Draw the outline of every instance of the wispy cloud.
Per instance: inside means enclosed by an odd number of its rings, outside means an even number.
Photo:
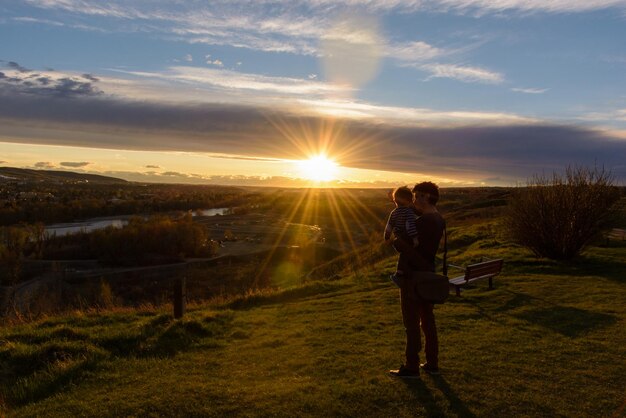
[[[449,51],[446,51],[440,48],[435,47],[423,41],[412,41],[408,42],[397,43],[387,46],[386,50],[386,54],[390,57],[403,61],[413,61],[411,62],[429,60],[438,57],[449,54]]]
[[[413,67],[418,68],[431,73],[427,80],[434,78],[449,78],[464,82],[473,83],[496,84],[501,84],[505,79],[503,74],[480,67],[468,66],[455,64],[433,63],[427,63],[429,64],[413,65]]]
[[[249,90],[297,95],[308,94],[335,94],[352,90],[347,86],[312,80],[283,77],[275,77],[244,73],[227,70],[182,66],[174,66],[162,73],[115,70],[119,72],[140,77],[167,80],[175,82],[191,83],[222,88],[224,89]]]
[[[608,111],[598,112],[589,112],[578,116],[578,119],[588,121],[613,121],[626,122],[626,108],[622,109],[616,109]]]
[[[544,89],[536,88],[511,88],[511,91],[528,94],[542,94],[549,90],[548,88],[542,88]]]
[[[79,168],[81,168],[91,164],[90,162],[60,162],[60,165],[64,167]]]
[[[613,8],[622,9],[626,8],[626,1],[622,0],[553,0],[549,1],[533,0],[439,0],[434,2],[434,8],[444,11],[454,11],[464,13],[480,13],[527,12],[564,13],[575,13],[609,9]]]
[[[15,17],[10,20],[12,20],[17,22],[30,23],[43,24],[55,26],[64,26],[66,25],[62,22],[46,19],[35,18],[26,16],[22,16],[24,17]]]
[[[177,39],[191,43],[203,43],[211,45],[222,45],[264,51],[319,56],[318,41],[332,37],[347,40],[359,34],[352,29],[341,32],[340,16],[355,16],[361,12],[366,15],[377,16],[388,14],[426,12],[483,15],[508,15],[536,13],[575,13],[611,9],[626,10],[626,0],[435,0],[427,2],[419,0],[301,0],[240,0],[220,1],[203,4],[199,2],[174,2],[163,0],[143,2],[84,0],[27,0],[28,4],[39,8],[63,11],[56,21],[29,17],[13,18],[28,22],[33,22],[80,27],[75,18],[82,15],[109,18],[105,30],[110,29],[111,22],[117,24],[116,31],[137,31],[159,33],[165,37]],[[381,40],[389,57],[403,61],[415,61],[435,58],[446,51],[420,40],[397,42],[385,42]],[[85,26],[88,31],[94,28]]]
[[[272,6],[274,11],[284,13],[289,10],[295,10],[322,13],[335,13],[339,10],[345,10],[356,7],[363,11],[385,13],[392,12],[409,13],[426,10],[443,11],[470,12],[480,10],[488,12],[523,11],[533,11],[553,13],[573,13],[614,8],[623,9],[626,5],[625,0],[554,0],[550,1],[528,0],[434,0],[427,3],[419,0],[267,0],[232,0],[216,2],[209,7],[199,10],[207,17],[215,16],[210,10],[226,13],[230,9],[240,10],[243,6],[254,11]],[[103,3],[96,0],[25,0],[36,7],[61,9],[68,12],[128,19],[136,18],[143,19],[174,19],[183,14],[191,7],[199,8],[195,1],[189,6],[182,4],[176,4],[176,8],[166,0],[146,2],[130,5],[125,0],[116,0]]]
[[[431,126],[439,124],[445,124],[452,126],[487,123],[492,125],[538,123],[539,120],[510,113],[500,112],[474,111],[436,110],[425,108],[418,108],[378,105],[356,101],[321,99],[317,100],[305,99],[300,99],[299,102],[307,106],[312,111],[316,111],[321,114],[347,118],[365,119],[382,121],[392,121],[397,124],[406,125],[412,125]]]
[[[55,165],[53,163],[49,162],[38,162],[34,164],[34,167],[40,169],[50,169],[55,168]]]

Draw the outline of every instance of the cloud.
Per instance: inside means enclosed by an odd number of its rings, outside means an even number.
[[[85,73],[86,74],[82,74],[82,78],[95,82],[98,82],[99,80],[99,79],[91,74]]]
[[[237,72],[228,70],[183,66],[174,66],[162,73],[155,73],[117,70],[119,72],[144,78],[161,79],[170,81],[217,87],[230,90],[234,89],[260,91],[285,94],[300,95],[340,94],[352,90],[347,86],[310,80],[285,77],[276,77]]]
[[[39,20],[43,23],[63,25],[90,30],[121,32],[147,32],[166,40],[250,49],[257,51],[294,54],[317,57],[322,55],[319,49],[320,41],[330,36],[339,16],[363,14],[376,17],[382,20],[389,15],[426,13],[483,16],[519,17],[535,13],[563,14],[589,12],[599,10],[626,10],[626,0],[435,0],[431,1],[409,0],[288,0],[264,1],[236,0],[212,2],[173,2],[166,0],[131,2],[124,0],[103,1],[95,0],[27,0],[28,4],[37,8],[55,11],[59,21],[44,22],[40,19],[28,17],[22,18],[24,22]],[[381,39],[379,43],[386,56],[400,64],[405,63],[422,63],[460,52],[440,45],[434,46],[420,39],[387,42]],[[476,67],[455,66],[451,64],[438,64],[434,67],[422,69],[430,72],[432,78],[443,77],[468,82],[499,84],[504,77],[499,73]],[[103,27],[97,28],[80,23],[85,16],[108,18],[97,20]],[[213,59],[208,64],[219,66],[222,60]]]
[[[218,2],[210,7],[201,7],[194,1],[188,6],[183,3],[178,3],[174,6],[167,0],[130,4],[124,0],[117,0],[104,3],[97,0],[26,0],[32,5],[43,8],[64,10],[73,13],[97,16],[104,16],[121,19],[155,19],[177,21],[192,17],[191,11],[195,11],[198,19],[215,20],[219,17],[231,15],[245,7],[250,13],[259,14],[270,11],[274,12],[262,29],[277,29],[272,17],[285,14],[292,10],[299,11],[303,14],[308,13],[326,14],[331,15],[338,12],[358,8],[363,11],[385,13],[395,12],[406,13],[429,10],[436,11],[474,12],[478,11],[491,12],[522,11],[527,12],[532,11],[552,13],[573,13],[616,8],[623,9],[626,5],[625,0],[555,0],[547,2],[535,0],[436,0],[429,2],[413,0],[368,0],[364,1],[346,0],[282,0],[270,1],[231,0],[227,2]],[[292,20],[291,26],[298,27],[298,20]]]
[[[450,51],[446,51],[428,44],[422,41],[411,41],[409,42],[400,43],[388,45],[385,49],[387,55],[394,58],[404,61],[421,61],[428,60],[445,55],[449,55]]]
[[[359,2],[348,0],[337,2],[316,1],[312,2],[302,1],[252,2],[248,0],[237,0],[204,6],[195,2],[174,6],[169,2],[163,1],[129,4],[121,0],[103,3],[93,0],[29,0],[30,4],[40,8],[61,10],[69,13],[68,20],[73,20],[74,15],[103,16],[109,17],[117,32],[138,31],[156,33],[164,38],[178,40],[194,44],[198,43],[220,46],[224,45],[267,52],[319,56],[318,43],[323,39],[334,38],[346,40],[355,37],[355,30],[341,30],[341,16],[378,15],[385,13],[416,11],[422,6],[415,1],[400,1],[370,0]],[[389,45],[385,49],[390,56],[403,60],[413,60],[436,55],[442,51],[421,41],[415,41]],[[189,53],[184,60],[191,62]],[[380,39],[375,42],[382,45],[384,41]],[[214,58],[211,63],[216,64]]]
[[[34,164],[34,167],[40,169],[50,169],[55,168],[55,165],[53,163],[49,162],[38,162]]]
[[[161,169],[161,167],[157,165],[146,165],[145,168],[160,169]]]
[[[626,6],[626,1],[622,0],[556,0],[548,1],[526,0],[504,0],[500,1],[486,0],[437,0],[434,7],[444,11],[454,11],[464,13],[472,13],[476,14],[514,12],[576,13],[610,9],[615,8],[623,10]]]
[[[365,119],[382,122],[391,122],[395,124],[414,126],[437,126],[442,125],[455,126],[471,124],[489,124],[493,125],[535,123],[539,120],[505,112],[438,110],[423,108],[411,108],[407,107],[375,105],[362,102],[343,100],[321,99],[301,99],[297,101],[307,106],[310,111],[320,114],[346,118]]]
[[[187,54],[183,59],[188,62],[192,62],[193,60],[193,56],[191,54]]]
[[[206,155],[212,158],[232,159],[235,160],[240,160],[266,162],[281,162],[285,160],[281,159],[274,158],[252,157],[247,157],[238,155],[216,154],[211,153]]]
[[[167,171],[160,174],[161,176],[170,177],[181,177],[185,178],[189,177],[189,174],[182,173],[173,171]]]
[[[220,60],[218,59],[216,59],[212,61],[210,60],[207,61],[207,64],[214,65],[219,67],[223,67],[223,62]]]
[[[84,167],[92,163],[90,162],[61,162],[60,165],[64,167],[68,167],[77,168]]]
[[[484,68],[451,64],[431,63],[433,64],[424,64],[415,67],[431,73],[428,79],[437,78],[449,78],[464,82],[473,83],[496,84],[501,84],[504,80],[504,76],[500,73],[488,70]]]
[[[17,71],[21,73],[26,73],[31,72],[33,71],[22,66],[15,62],[11,61],[7,63],[7,66],[11,69],[17,70]]]
[[[549,90],[548,88],[541,89],[537,88],[511,88],[511,91],[528,94],[542,94]]]
[[[45,24],[55,26],[65,26],[65,24],[61,22],[51,20],[47,19],[42,19],[30,17],[15,17],[11,19],[14,21],[26,23],[32,23]]]
[[[613,121],[626,122],[626,108],[622,109],[616,109],[608,111],[602,112],[592,112],[584,114],[578,117],[578,119],[588,121]]]
[[[303,187],[318,186],[311,181],[285,176],[259,176],[237,175],[205,175],[190,173],[171,172],[169,176],[164,176],[158,173],[150,171],[146,172],[112,171],[99,172],[89,171],[89,173],[105,175],[124,179],[129,181],[140,182],[175,183],[220,185],[229,186],[253,186],[276,187]],[[386,188],[397,187],[397,183],[393,182],[376,180],[370,181],[353,181],[339,180],[325,183],[326,187],[351,187],[374,188]],[[451,183],[443,181],[438,184],[442,186],[448,186],[471,185],[458,182]]]
[[[591,164],[597,162],[615,170],[626,179],[625,168],[620,156],[626,155],[626,142],[615,133],[573,125],[568,126],[501,112],[474,112],[381,106],[364,102],[325,99],[325,91],[334,91],[332,85],[317,81],[260,76],[223,70],[189,67],[173,67],[168,74],[132,73],[143,82],[152,78],[158,81],[176,79],[185,89],[176,87],[183,96],[201,86],[235,91],[229,104],[227,94],[219,94],[221,103],[147,100],[132,100],[120,94],[85,94],[71,97],[28,93],[33,89],[47,88],[36,79],[45,78],[51,86],[58,86],[60,80],[76,78],[69,74],[37,72],[21,73],[14,69],[7,71],[7,78],[15,81],[0,80],[0,141],[131,150],[195,152],[222,155],[226,158],[301,159],[321,151],[320,138],[324,138],[326,151],[348,167],[404,172],[440,173],[451,178],[487,178],[520,179],[542,170],[549,170],[572,163]],[[132,85],[134,81],[99,78],[98,85]],[[271,95],[253,102],[245,98],[244,91],[264,92]],[[84,167],[89,163],[79,162],[65,167]],[[626,118],[622,108],[614,114]],[[176,172],[167,172],[166,177],[174,177]],[[306,93],[311,99],[300,99]],[[25,86],[26,81],[36,85]]]
[[[545,122],[516,122],[513,117],[507,124],[501,122],[496,114],[469,123],[453,125],[447,122],[417,124],[396,123],[391,119],[359,119],[321,116],[310,113],[294,113],[293,109],[219,104],[182,105],[178,104],[132,102],[115,98],[97,97],[53,102],[54,98],[19,96],[9,100],[0,100],[0,139],[7,141],[131,150],[196,152],[248,158],[279,159],[301,159],[319,152],[319,138],[326,138],[326,151],[344,165],[350,167],[390,171],[432,173],[456,179],[501,177],[513,183],[543,170],[548,171],[570,164],[604,164],[626,180],[622,156],[626,154],[626,142],[608,132],[577,126],[566,126]],[[168,177],[186,174],[171,171],[160,174]],[[364,112],[369,110],[366,105],[361,105]]]
[[[79,77],[69,76],[62,74],[54,74],[50,73],[43,75],[21,66],[15,62],[9,62],[8,66],[12,71],[7,76],[7,73],[1,73],[0,80],[0,95],[21,95],[44,96],[50,96],[58,98],[65,98],[87,96],[98,96],[103,92],[94,85],[99,79],[89,74],[84,74]],[[86,79],[90,81],[83,81]]]

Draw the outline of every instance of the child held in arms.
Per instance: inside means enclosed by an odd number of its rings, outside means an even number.
[[[387,244],[392,244],[392,234],[396,237],[413,244],[415,248],[418,244],[418,236],[416,222],[416,215],[412,205],[413,199],[412,191],[407,186],[396,188],[392,195],[396,207],[390,214],[384,232],[384,239]],[[400,253],[397,265],[396,272],[391,276],[391,280],[400,288],[403,276],[409,272],[409,266],[406,254]]]

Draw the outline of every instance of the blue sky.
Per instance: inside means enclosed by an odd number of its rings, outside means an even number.
[[[73,169],[104,173],[135,180],[290,185],[303,185],[297,161],[322,153],[341,165],[335,179],[343,184],[384,186],[427,177],[446,185],[513,185],[537,173],[561,169],[569,164],[605,165],[623,182],[626,176],[626,1],[454,0],[422,1],[403,0],[283,1],[190,1],[0,0],[0,161],[9,166]]]

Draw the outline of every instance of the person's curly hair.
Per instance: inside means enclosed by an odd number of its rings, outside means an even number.
[[[415,185],[412,190],[413,193],[423,193],[428,195],[428,202],[432,205],[436,205],[439,199],[439,187],[435,183],[431,182],[422,182]]]

